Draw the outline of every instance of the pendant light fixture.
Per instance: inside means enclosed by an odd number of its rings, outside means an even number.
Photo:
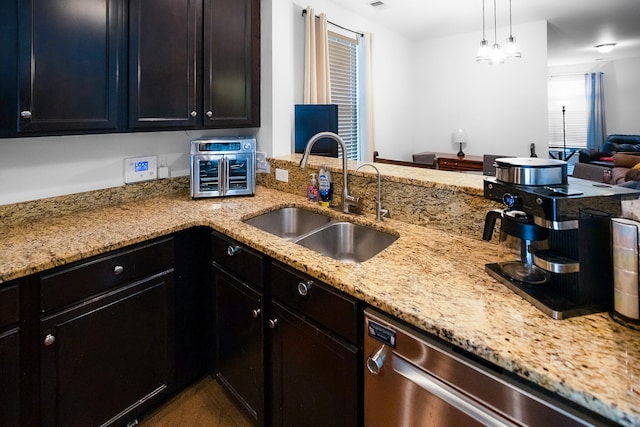
[[[494,24],[494,43],[490,48],[485,36],[485,4],[483,0],[482,5],[482,11],[483,37],[480,44],[476,58],[476,62],[486,62],[493,65],[504,63],[505,59],[522,58],[520,47],[516,42],[515,38],[512,33],[512,17],[511,0],[509,0],[509,35],[505,49],[501,48],[497,41],[497,9],[496,0],[493,0]]]
[[[509,36],[507,39],[506,51],[506,55],[508,59],[520,59],[522,55],[521,54],[520,46],[516,41],[512,34],[512,17],[511,0],[509,0]]]
[[[484,0],[482,0],[482,39],[476,57],[476,61],[480,62],[489,61],[490,57],[490,53],[491,51],[485,36],[485,4]]]

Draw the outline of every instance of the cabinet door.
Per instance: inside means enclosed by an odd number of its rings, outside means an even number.
[[[205,0],[204,57],[204,104],[205,112],[204,123],[205,127],[232,127],[247,126],[258,127],[260,122],[260,6],[259,0]]]
[[[196,80],[201,65],[202,13],[202,0],[130,0],[129,75],[129,124],[130,128],[187,127],[196,127],[200,121],[198,107],[201,103],[200,86]]]
[[[18,132],[41,131],[114,130],[117,126],[118,76],[122,12],[120,0],[20,0],[19,25],[19,105]]]
[[[94,426],[124,421],[135,416],[172,391],[173,373],[173,271],[170,270],[93,299],[41,321],[41,424],[45,426]]]
[[[259,425],[263,424],[264,393],[263,320],[263,300],[261,294],[248,285],[232,278],[226,274],[216,270],[216,352],[217,356],[216,367],[217,376],[223,384],[238,400],[247,410],[252,417]]]
[[[7,426],[15,426],[19,425],[20,380],[21,374],[19,355],[19,331],[17,327],[4,333],[0,333],[0,384],[3,384],[0,388],[0,425]]]
[[[20,400],[20,386],[21,370],[19,345],[20,337],[18,325],[20,319],[19,300],[19,284],[0,287],[0,426],[13,426],[18,425]]]
[[[272,426],[358,426],[358,352],[357,348],[334,336],[327,333],[289,311],[278,303],[274,303],[270,319],[270,326],[275,322],[271,337],[272,389]]]

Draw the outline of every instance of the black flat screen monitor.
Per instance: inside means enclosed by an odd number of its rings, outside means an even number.
[[[295,153],[303,153],[307,143],[312,136],[320,132],[329,131],[338,134],[338,104],[297,104],[295,107]],[[312,154],[330,157],[338,157],[338,144],[334,140],[327,138],[323,138],[315,143],[311,152]]]

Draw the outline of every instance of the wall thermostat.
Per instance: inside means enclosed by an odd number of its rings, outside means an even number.
[[[157,156],[145,156],[143,157],[129,158],[124,160],[124,180],[125,184],[157,179]]]

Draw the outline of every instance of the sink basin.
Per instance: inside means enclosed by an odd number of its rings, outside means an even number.
[[[245,220],[244,222],[260,229],[288,240],[294,240],[299,237],[329,223],[332,219],[326,215],[295,207],[288,207],[276,210]]]
[[[397,238],[397,236],[348,222],[336,222],[320,229],[300,239],[296,243],[302,246],[320,253],[324,255],[343,262],[363,262],[374,256],[394,242]]]

